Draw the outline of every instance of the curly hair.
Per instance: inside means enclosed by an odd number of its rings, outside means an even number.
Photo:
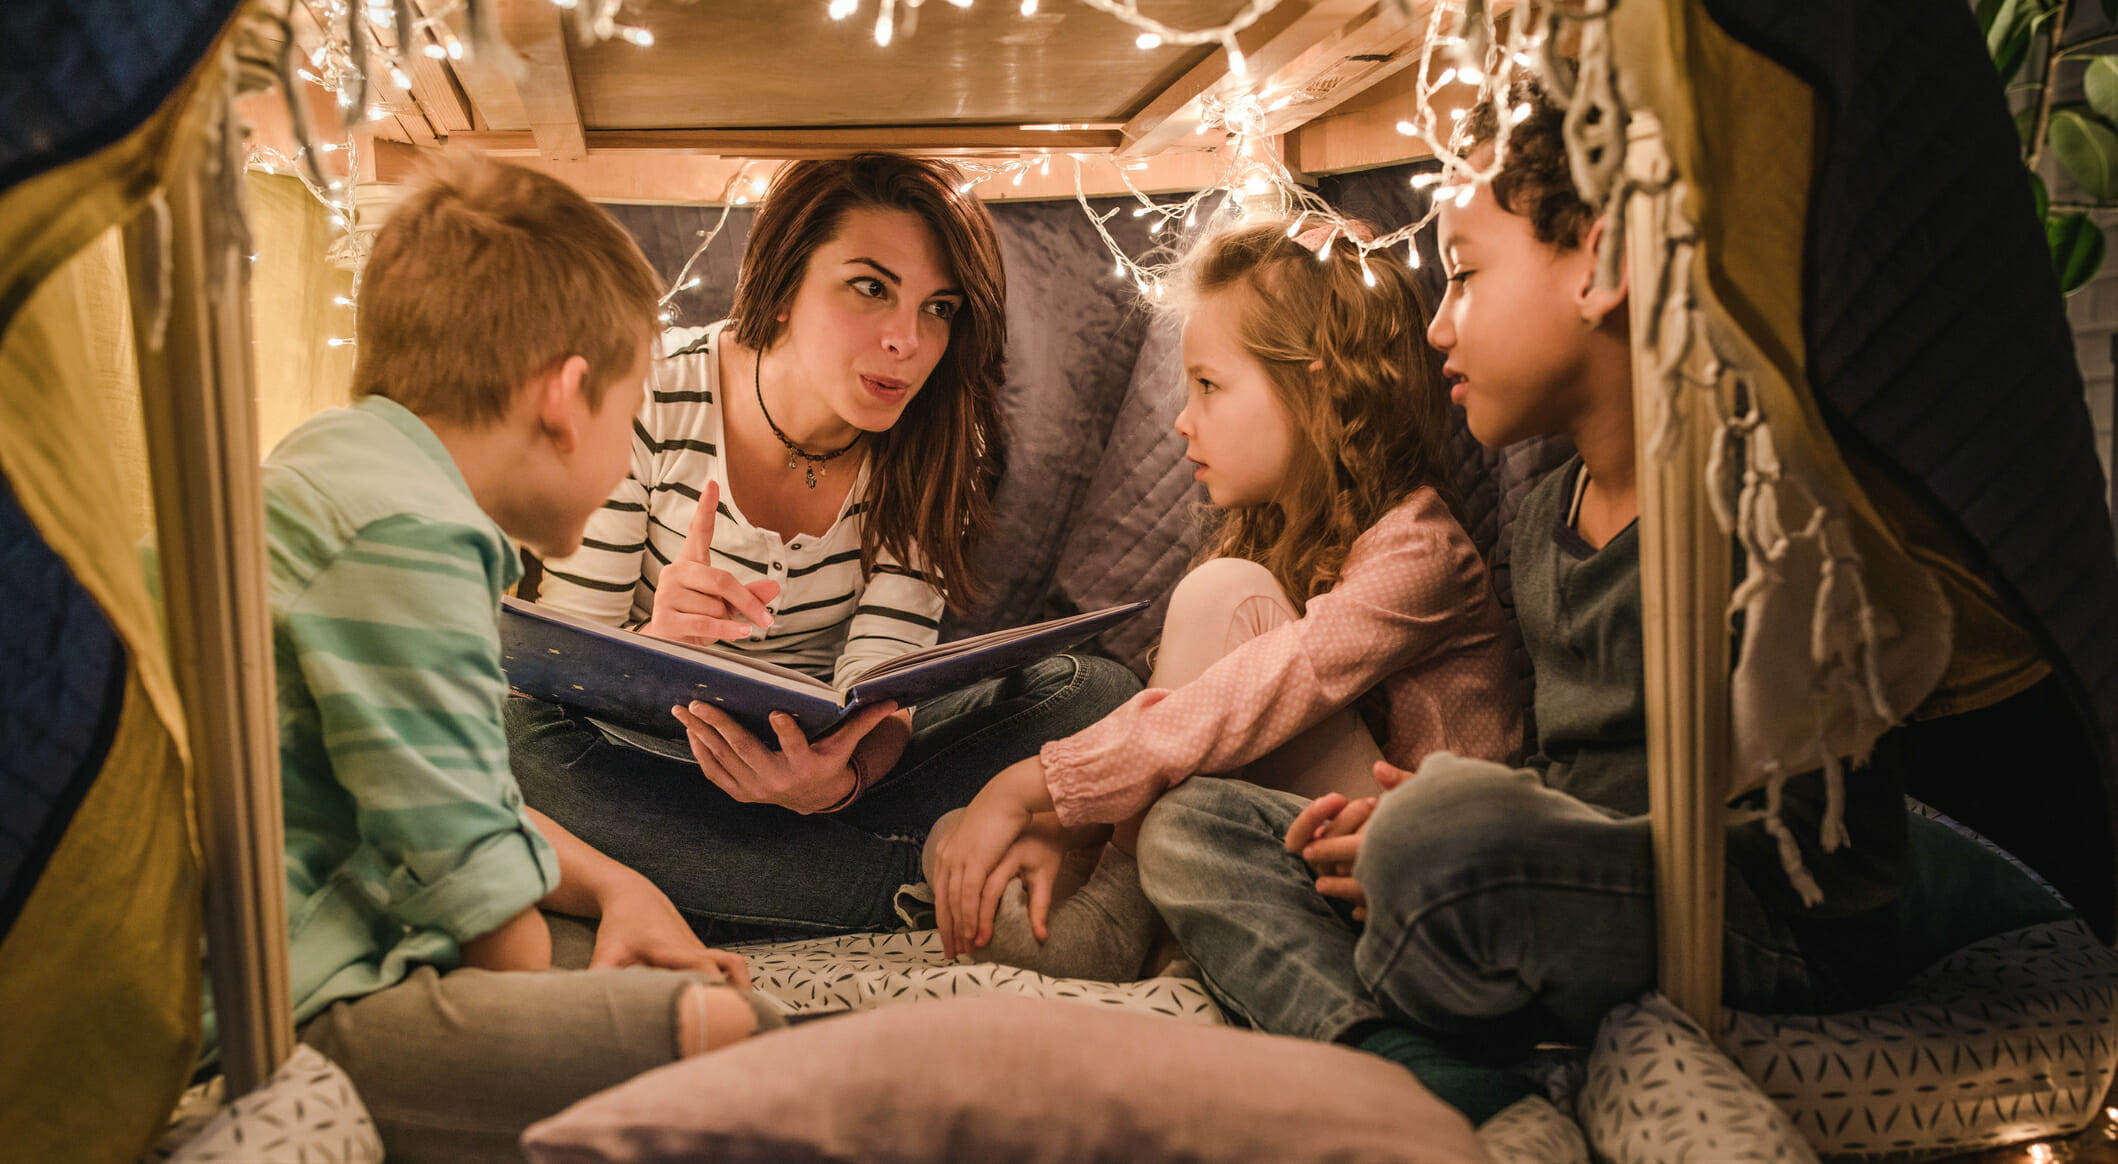
[[[1265,565],[1297,607],[1337,584],[1354,540],[1421,486],[1435,488],[1454,512],[1456,503],[1444,467],[1447,393],[1438,358],[1423,338],[1431,310],[1427,293],[1406,264],[1378,255],[1364,258],[1356,245],[1333,245],[1326,259],[1289,236],[1290,223],[1266,221],[1238,227],[1205,240],[1185,261],[1175,303],[1180,310],[1208,293],[1243,294],[1238,335],[1245,352],[1262,365],[1295,433],[1288,475],[1274,503],[1228,511],[1200,556],[1245,558]]]
[[[1580,195],[1574,181],[1563,134],[1565,111],[1551,103],[1540,88],[1528,82],[1517,82],[1509,96],[1509,110],[1528,105],[1528,115],[1510,125],[1504,162],[1492,183],[1493,194],[1503,209],[1530,220],[1535,238],[1549,246],[1569,249],[1579,246],[1597,213]],[[1470,154],[1496,141],[1503,109],[1489,100],[1476,106],[1467,117]]]

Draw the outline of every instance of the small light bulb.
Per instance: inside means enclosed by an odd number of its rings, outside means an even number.
[[[325,142],[318,146],[319,151],[325,153],[331,153],[337,151],[340,147],[337,143],[331,142]]]
[[[342,110],[350,108],[352,104],[351,96],[341,91],[337,96],[336,101],[338,107]]]
[[[1418,131],[1416,126],[1411,122],[1407,120],[1399,120],[1395,125],[1395,131],[1401,135],[1410,136],[1416,135]]]
[[[464,49],[462,43],[452,36],[447,39],[445,50],[446,56],[452,60],[462,60],[464,55]]]
[[[1120,278],[1124,278],[1126,274],[1125,266],[1122,260],[1114,264],[1114,274]]]
[[[1519,123],[1529,117],[1533,111],[1530,102],[1521,102],[1510,111],[1511,123]]]
[[[858,0],[832,0],[827,10],[828,17],[835,21],[841,21],[852,15],[858,9]]]
[[[352,341],[336,336],[327,338],[327,344],[329,347],[336,348],[348,345]]]
[[[875,27],[874,35],[877,46],[886,47],[890,44],[894,34],[894,14],[886,7]]]
[[[367,111],[367,116],[369,120],[379,120],[389,115],[388,110],[380,106],[370,106]]]
[[[1362,265],[1363,279],[1364,283],[1367,287],[1372,288],[1376,286],[1376,280],[1371,269],[1368,266],[1364,259]]]
[[[1459,208],[1467,207],[1476,192],[1476,184],[1470,184],[1463,187],[1456,196],[1455,205]]]
[[[639,47],[653,47],[655,39],[651,31],[643,27],[629,26],[620,29],[619,34],[628,42]]]
[[[552,0],[555,7],[565,10],[573,10],[576,6],[578,0]]]
[[[345,296],[336,296],[333,300],[334,304],[341,307],[352,306],[352,300]]]
[[[1039,171],[1041,176],[1048,176],[1050,172],[1050,160],[1048,156],[1040,163]]]
[[[1025,171],[1021,170],[1016,170],[1012,177],[1011,184],[1018,187],[1022,185]]]
[[[1186,223],[1187,227],[1195,227],[1197,224],[1197,212],[1195,207],[1186,215]]]
[[[1453,66],[1444,70],[1437,78],[1435,83],[1436,87],[1446,86],[1452,83],[1456,77],[1457,71]]]
[[[1160,36],[1152,32],[1143,32],[1136,39],[1136,46],[1142,50],[1151,50],[1161,46],[1162,40]]]
[[[748,195],[738,193],[733,200],[733,204],[739,206],[748,204],[749,199]]]
[[[1534,60],[1527,52],[1521,51],[1517,51],[1512,56],[1513,61],[1518,65],[1526,68],[1534,66]]]
[[[447,50],[437,44],[430,43],[424,46],[423,52],[428,58],[438,60],[443,59],[448,55]]]
[[[1149,231],[1150,235],[1158,234],[1166,224],[1167,219],[1158,219],[1150,225]]]
[[[1407,244],[1408,258],[1408,264],[1413,269],[1419,269],[1421,265],[1421,258],[1416,241],[1408,240]]]
[[[971,179],[959,184],[956,190],[961,194],[968,194],[977,184],[977,179]]]
[[[686,290],[694,289],[702,285],[702,277],[695,276],[682,285],[681,289]]]
[[[756,178],[751,181],[752,192],[757,195],[761,196],[766,193],[767,187],[767,180],[764,178]]]
[[[1038,0],[1022,0],[1020,8],[1020,15],[1024,17],[1030,17],[1036,14],[1038,7]]]
[[[1465,65],[1457,70],[1457,79],[1463,83],[1474,85],[1481,83],[1484,78],[1483,70],[1473,65]]]
[[[344,184],[341,180],[333,179],[327,185],[329,190],[338,191],[344,189]],[[270,169],[269,162],[266,168]]]
[[[1229,60],[1231,74],[1239,78],[1247,76],[1247,62],[1245,57],[1238,46],[1231,40],[1223,44]]]
[[[951,0],[952,4],[957,7],[967,9],[972,6],[974,0]]]
[[[1413,176],[1410,180],[1410,186],[1415,189],[1421,189],[1433,185],[1441,179],[1438,172],[1425,172]]]
[[[1321,246],[1319,246],[1316,252],[1316,257],[1320,263],[1328,261],[1331,255],[1333,238],[1327,237]]]
[[[1131,212],[1131,217],[1136,218],[1142,217],[1147,214],[1149,208],[1145,207],[1134,208]]]
[[[1450,117],[1451,121],[1460,121],[1466,116],[1466,112],[1463,108],[1450,109]]]
[[[393,82],[402,91],[409,91],[412,86],[411,78],[399,67],[393,65],[390,71]]]
[[[335,215],[330,219],[333,226],[342,228],[346,226],[347,222],[343,215]]]

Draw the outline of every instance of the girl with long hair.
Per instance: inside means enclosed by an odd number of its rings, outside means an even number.
[[[1248,223],[1204,240],[1187,260],[1174,296],[1182,317],[1187,403],[1175,424],[1221,518],[1201,561],[1176,588],[1149,687],[1105,719],[1010,767],[933,833],[927,857],[945,949],[1067,976],[1124,979],[1138,971],[1155,923],[1130,856],[1141,816],[1164,790],[1194,774],[1224,774],[1312,798],[1335,793],[1356,802],[1332,827],[1356,828],[1378,792],[1376,762],[1411,768],[1433,750],[1499,760],[1516,752],[1522,734],[1509,631],[1478,554],[1452,512],[1442,457],[1448,394],[1436,359],[1422,337],[1428,312],[1413,274],[1402,264],[1365,256],[1328,226],[1294,239],[1286,221]],[[1064,854],[1110,837],[1086,882],[1054,909],[1064,867],[1078,883],[1083,871]]]
[[[580,553],[545,564],[540,602],[665,639],[729,647],[845,687],[876,663],[936,641],[944,609],[976,597],[973,551],[988,527],[1007,444],[999,407],[1005,340],[1005,275],[990,213],[958,189],[963,175],[940,161],[875,153],[789,164],[774,177],[747,239],[730,321],[670,333],[635,426],[632,471],[591,522]],[[649,875],[702,933],[730,941],[763,933],[893,928],[895,890],[919,879],[919,844],[937,816],[966,802],[987,778],[1053,737],[1086,726],[1138,688],[1129,671],[1106,659],[1060,654],[914,708],[872,707],[815,742],[775,716],[776,741],[761,741],[707,702],[672,710],[688,736],[693,762],[651,757],[612,738],[609,730],[561,707],[514,699],[508,713],[515,770],[530,804]]]

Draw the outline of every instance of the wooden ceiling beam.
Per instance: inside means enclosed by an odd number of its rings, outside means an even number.
[[[1198,129],[1201,98],[1256,90],[1261,80],[1277,74],[1315,46],[1342,33],[1348,25],[1373,12],[1379,0],[1284,0],[1236,38],[1245,55],[1246,73],[1242,76],[1233,75],[1226,52],[1216,51],[1149,102],[1124,128],[1125,143],[1118,152],[1127,157],[1149,156],[1179,144]]]
[[[548,0],[500,0],[496,6],[501,38],[516,54],[515,86],[538,153],[549,160],[567,161],[585,158],[588,149],[562,21],[563,12]]]
[[[1009,125],[920,125],[899,126],[744,129],[680,129],[590,130],[582,133],[583,151],[600,154],[620,152],[666,152],[768,158],[835,156],[866,150],[889,150],[938,156],[975,156],[988,154],[1109,153],[1122,144],[1119,130],[1038,130]],[[474,145],[490,153],[518,155],[534,151],[552,159],[543,135],[533,132],[452,134],[451,143]],[[548,7],[549,0],[531,0]]]
[[[494,54],[478,52],[476,46],[464,58],[435,63],[445,66],[467,98],[470,116],[469,130],[521,131],[530,129],[530,120],[520,92],[507,70],[513,62],[494,59]],[[427,19],[434,21],[445,32],[467,46],[474,45],[469,27],[464,21],[464,10],[443,0],[411,0]]]

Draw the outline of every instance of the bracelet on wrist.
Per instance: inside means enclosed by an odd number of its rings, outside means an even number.
[[[841,811],[857,801],[866,788],[867,783],[864,768],[858,755],[854,754],[848,759],[848,769],[852,772],[854,779],[846,794],[838,802],[820,811],[825,814]]]

